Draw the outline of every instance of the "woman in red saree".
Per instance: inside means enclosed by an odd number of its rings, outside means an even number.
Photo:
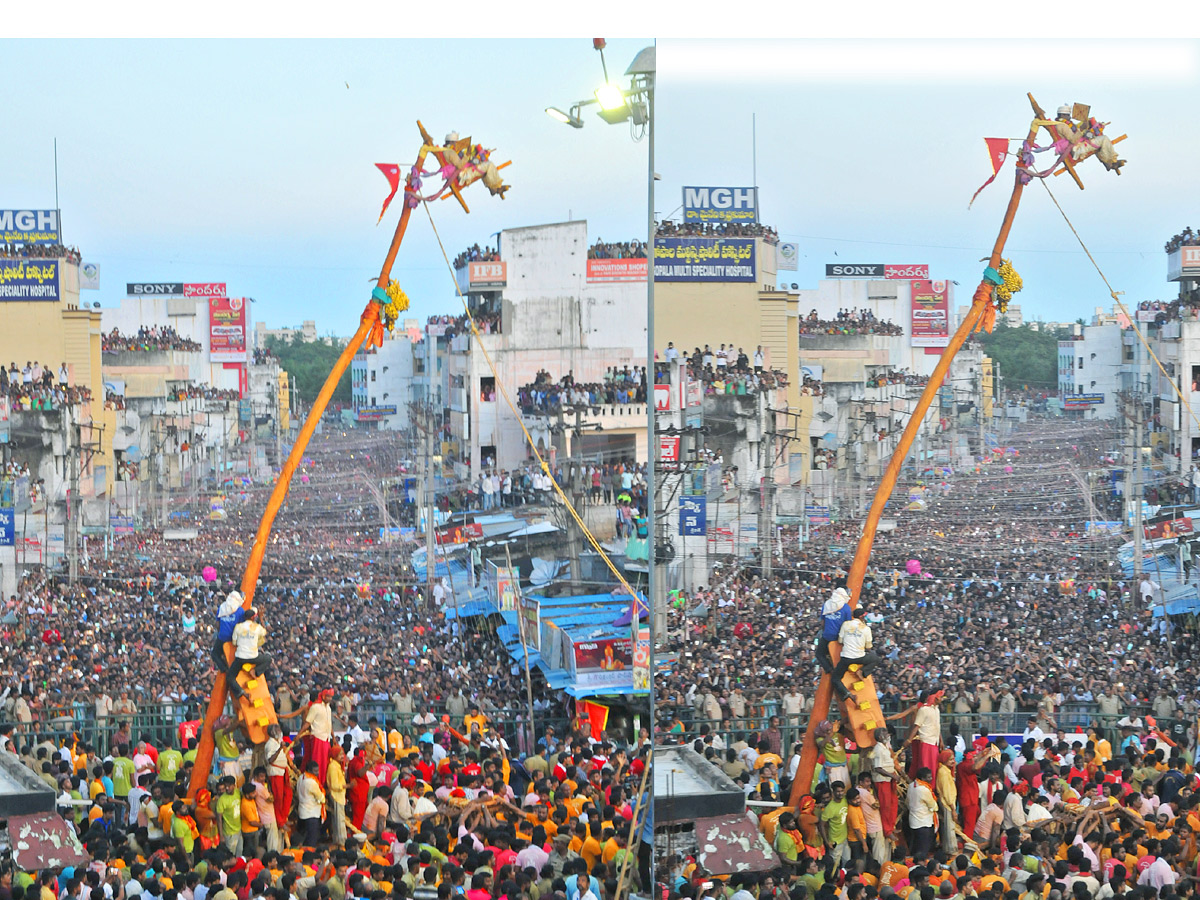
[[[346,773],[348,785],[347,797],[351,810],[351,820],[355,828],[361,830],[364,816],[370,797],[371,785],[369,777],[369,766],[364,753],[364,749],[360,747],[355,753],[348,764]]]

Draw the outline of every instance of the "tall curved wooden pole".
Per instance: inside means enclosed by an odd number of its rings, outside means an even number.
[[[898,479],[903,462],[910,450],[923,419],[949,370],[954,357],[969,335],[977,329],[992,301],[993,284],[982,279],[966,316],[944,350],[902,434],[873,498],[847,579],[847,588],[852,609],[857,606],[879,521]],[[828,717],[832,688],[831,675],[822,672],[803,742],[800,765],[790,791],[789,804],[797,807],[800,799],[810,791],[818,755],[815,739],[816,725]],[[1013,224],[1023,191],[1024,166],[1018,161],[1014,187],[988,264],[994,269],[1000,267],[1002,253]],[[1045,120],[1045,114],[1030,93],[1029,98],[1036,117],[1030,128],[1028,140],[1033,142],[1039,128],[1038,120]],[[839,648],[835,646],[830,651],[836,654]]]
[[[339,357],[314,402],[276,482],[261,520],[242,580],[243,609],[250,607],[274,520],[287,495],[293,475],[340,379],[367,338],[379,328],[379,306],[372,300],[363,312],[359,327]],[[206,712],[188,792],[189,798],[193,798],[207,783],[211,768],[214,746],[213,725],[224,709],[226,698],[226,681],[224,672],[218,672]],[[386,288],[413,208],[404,197],[404,207],[377,283],[378,288]],[[230,648],[226,648],[229,659]]]

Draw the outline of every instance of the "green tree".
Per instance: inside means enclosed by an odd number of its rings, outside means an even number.
[[[982,333],[981,340],[985,352],[1000,367],[1000,373],[1006,385],[1014,388],[1027,383],[1034,390],[1051,390],[1056,387],[1058,370],[1057,361],[1059,340],[1066,335],[1058,330],[1035,330],[1028,325],[1012,328],[1002,321],[998,321],[991,334]]]
[[[319,341],[308,343],[298,341],[290,342],[270,336],[267,340],[267,348],[280,362],[281,367],[295,378],[296,388],[307,407],[316,397],[345,346],[345,342],[335,340],[332,345]],[[332,401],[346,405],[351,404],[351,375],[348,368],[339,381],[332,397]]]

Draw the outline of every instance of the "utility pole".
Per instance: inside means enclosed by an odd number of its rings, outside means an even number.
[[[434,600],[434,577],[436,565],[436,541],[434,511],[434,502],[435,492],[433,488],[432,457],[433,423],[432,405],[426,408],[425,423],[424,459],[422,469],[423,499],[425,506],[426,530],[426,602],[432,608]]]
[[[77,424],[70,426],[70,490],[67,508],[67,548],[69,568],[69,583],[73,585],[77,582],[79,561],[78,540],[78,520],[80,507],[78,502],[80,473],[79,468],[81,449],[81,426]]]
[[[979,432],[978,440],[979,442],[979,456],[982,460],[985,454],[985,420],[986,398],[984,392],[984,371],[981,363],[979,375],[979,402],[977,408],[977,416]]]
[[[764,579],[772,578],[773,571],[774,494],[775,422],[767,423],[771,429],[762,436],[768,440],[764,443],[760,443],[760,448],[765,445],[766,453],[760,496],[761,503],[759,521],[759,541],[761,556],[761,572]],[[774,415],[770,406],[763,404],[768,418]]]
[[[1141,423],[1142,407],[1139,389],[1134,395],[1134,431],[1132,452],[1133,466],[1131,475],[1134,488],[1133,500],[1134,504],[1134,585],[1140,583],[1143,572],[1143,506],[1141,484],[1141,475],[1142,463],[1140,449],[1141,439]]]

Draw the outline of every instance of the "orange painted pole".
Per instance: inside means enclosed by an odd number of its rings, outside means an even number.
[[[969,335],[976,330],[991,303],[994,286],[984,278],[974,293],[970,310],[944,350],[903,432],[873,498],[847,579],[846,589],[850,596],[851,609],[857,606],[879,521],[898,479],[902,464],[913,443],[922,421],[943,381],[956,354]],[[815,727],[828,716],[832,687],[831,675],[822,672],[803,743],[800,764],[789,795],[789,805],[798,806],[800,799],[810,791],[818,755],[815,739]],[[1000,267],[1002,253],[1013,224],[1023,191],[1022,176],[1025,166],[1018,161],[1014,187],[989,262],[993,269]],[[1030,93],[1029,98],[1036,117],[1027,137],[1031,143],[1038,132],[1037,119],[1044,119],[1045,115]],[[831,647],[832,654],[841,648]]]
[[[287,495],[293,475],[340,379],[367,338],[379,328],[379,305],[372,299],[363,312],[358,329],[339,357],[314,402],[276,482],[261,520],[241,584],[244,609],[250,607],[274,520]],[[206,712],[188,792],[189,798],[194,798],[199,790],[206,786],[211,769],[214,746],[213,725],[224,709],[226,698],[226,674],[218,672]],[[405,196],[403,210],[377,283],[380,288],[387,288],[392,269],[406,230],[412,209]]]

